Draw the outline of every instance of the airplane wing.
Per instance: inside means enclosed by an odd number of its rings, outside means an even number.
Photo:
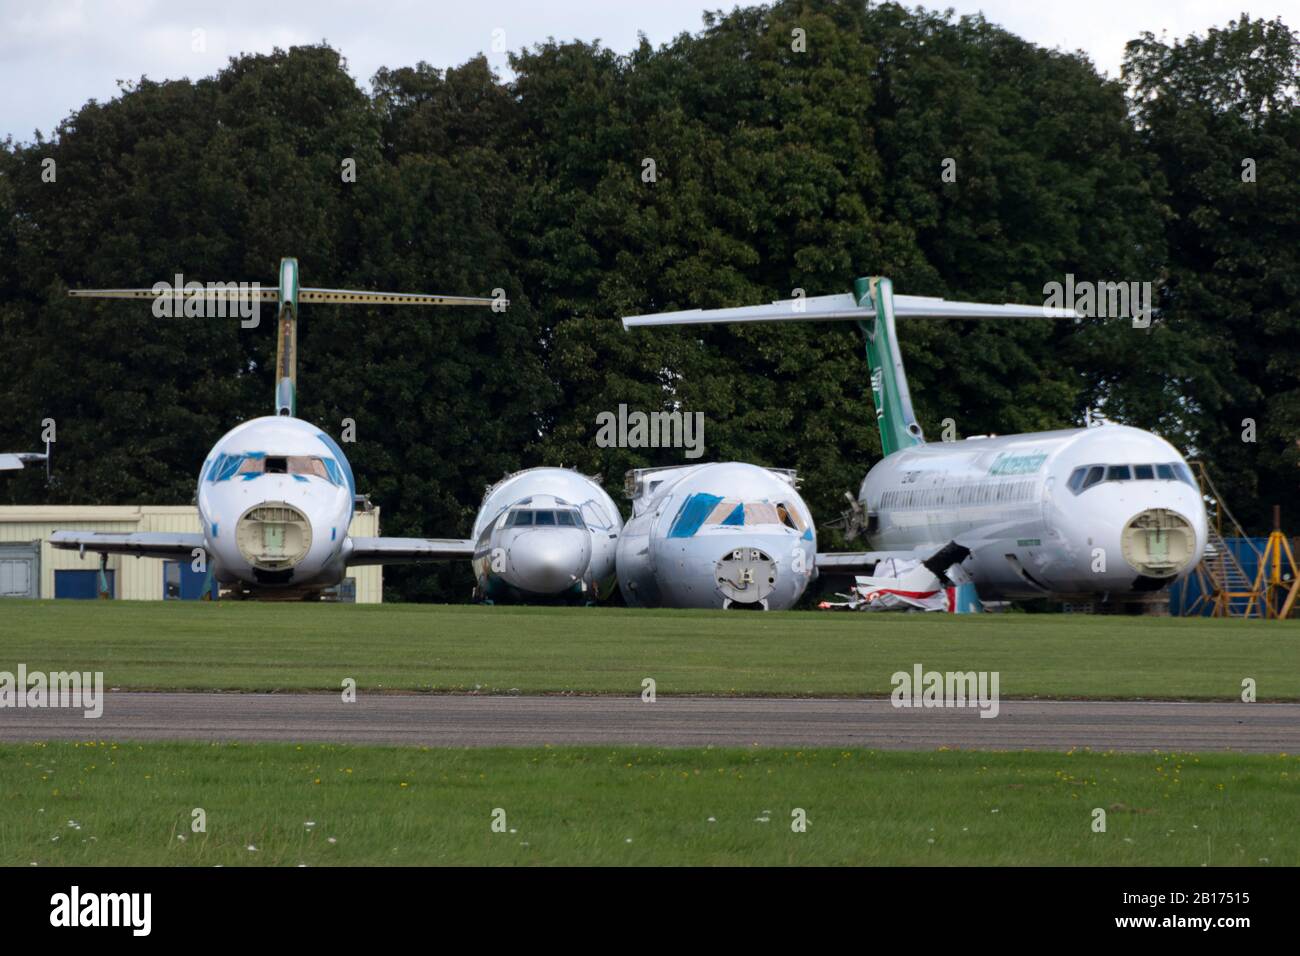
[[[191,560],[195,549],[205,551],[205,542],[201,533],[56,531],[48,538],[52,547],[68,550],[89,551],[104,554],[121,554],[164,559]]]
[[[23,469],[26,463],[45,461],[48,457],[43,453],[0,453],[0,470],[16,470]]]
[[[405,563],[421,563],[472,558],[476,546],[474,540],[458,539],[377,537],[350,537],[351,548],[345,560],[348,566]]]
[[[815,566],[819,574],[866,575],[872,572],[879,561],[891,557],[912,560],[916,559],[914,552],[825,552],[816,554]]]
[[[147,288],[123,289],[68,289],[68,296],[76,298],[91,298],[153,300],[164,297],[188,300],[192,299],[213,301],[222,300],[239,301],[250,299],[268,302],[278,302],[279,287],[260,286],[255,290],[250,286],[231,283],[228,288],[219,283],[192,290],[187,289],[175,290],[170,287],[165,291],[159,292]]]
[[[839,552],[825,552],[816,554],[815,566],[819,573],[853,575],[871,575],[880,561],[887,559],[912,562],[919,561],[940,579],[944,580],[945,572],[954,564],[960,564],[971,553],[969,548],[953,541],[943,546],[909,551]]]
[[[780,300],[764,305],[704,310],[698,309],[622,317],[624,328],[702,324],[804,321],[857,321],[871,318],[874,314],[871,310],[859,307],[851,294],[836,295]],[[1007,318],[1075,318],[1074,310],[1036,305],[992,304],[956,302],[934,297],[895,295],[892,298],[895,318],[961,318],[984,319]]]
[[[433,294],[411,294],[315,288],[304,287],[299,289],[298,301],[302,303],[401,305],[491,306],[498,300],[485,297],[448,296]]]

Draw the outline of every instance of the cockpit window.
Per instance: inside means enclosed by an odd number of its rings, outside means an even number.
[[[679,509],[667,536],[675,538],[692,537],[703,527],[751,527],[759,525],[784,525],[798,531],[791,509],[786,508],[786,517],[782,517],[782,505],[776,505],[768,501],[754,501],[746,502],[733,498],[726,498],[705,493],[696,493],[688,496]]]
[[[515,508],[508,513],[500,526],[502,528],[542,526],[553,527],[568,527],[585,528],[586,526],[581,515],[577,509],[541,509]]]
[[[1124,465],[1084,465],[1073,470],[1066,486],[1076,495],[1103,481],[1146,481],[1153,480],[1182,482],[1194,488],[1198,487],[1188,468],[1180,462]]]
[[[801,532],[805,530],[807,526],[802,516],[797,509],[791,507],[785,503],[781,503],[776,506],[777,518],[788,527]]]
[[[294,475],[302,475],[318,477],[329,481],[330,477],[322,459],[314,457],[296,456],[288,458],[288,473]]]
[[[237,477],[246,481],[264,474],[286,474],[304,477],[317,477],[341,487],[345,484],[342,472],[335,460],[312,456],[279,456],[256,452],[235,455],[223,453],[217,456],[208,471],[207,480],[211,482],[230,480]]]
[[[605,509],[595,501],[589,500],[582,505],[581,512],[583,523],[587,526],[603,529],[613,528],[613,526]]]

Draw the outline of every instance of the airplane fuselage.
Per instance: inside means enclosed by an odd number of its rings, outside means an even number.
[[[347,563],[348,532],[354,508],[355,487],[350,467],[339,445],[317,426],[287,415],[255,418],[232,429],[215,444],[203,465],[198,484],[197,503],[212,577],[225,584],[240,582],[254,590],[318,591],[341,582]]]
[[[814,574],[816,551],[815,527],[810,512],[794,486],[793,477],[747,463],[729,462],[644,471],[637,478],[642,487],[634,500],[634,511],[618,541],[618,581],[629,606],[693,608],[743,608],[787,609],[799,600]]]
[[[1107,425],[1099,427],[925,444],[896,451],[871,468],[857,496],[867,515],[866,537],[872,551],[914,551],[923,558],[952,540],[972,550],[964,565],[982,598],[994,599],[1065,598],[1134,594],[1156,590],[1188,574],[1204,553],[1208,529],[1203,498],[1183,458],[1170,443],[1148,432],[1127,426]]]
[[[596,480],[571,469],[544,467],[517,472],[487,489],[473,528],[475,547],[472,564],[476,579],[475,600],[496,603],[593,603],[610,594],[614,585],[616,543],[624,523],[616,505]]]

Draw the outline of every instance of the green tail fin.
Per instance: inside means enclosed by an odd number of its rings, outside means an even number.
[[[871,373],[871,384],[883,454],[888,455],[901,449],[924,443],[923,434],[914,414],[907,381],[897,342],[891,281],[883,276],[855,279],[853,292],[859,306],[874,311],[874,318],[858,320],[858,324],[863,334]]]

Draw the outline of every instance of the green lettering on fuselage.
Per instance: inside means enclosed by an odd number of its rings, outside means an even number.
[[[1002,453],[995,460],[989,470],[988,475],[999,476],[1031,474],[1038,471],[1048,456],[1044,453],[1040,453],[1025,455],[1014,455],[1007,453]]]

